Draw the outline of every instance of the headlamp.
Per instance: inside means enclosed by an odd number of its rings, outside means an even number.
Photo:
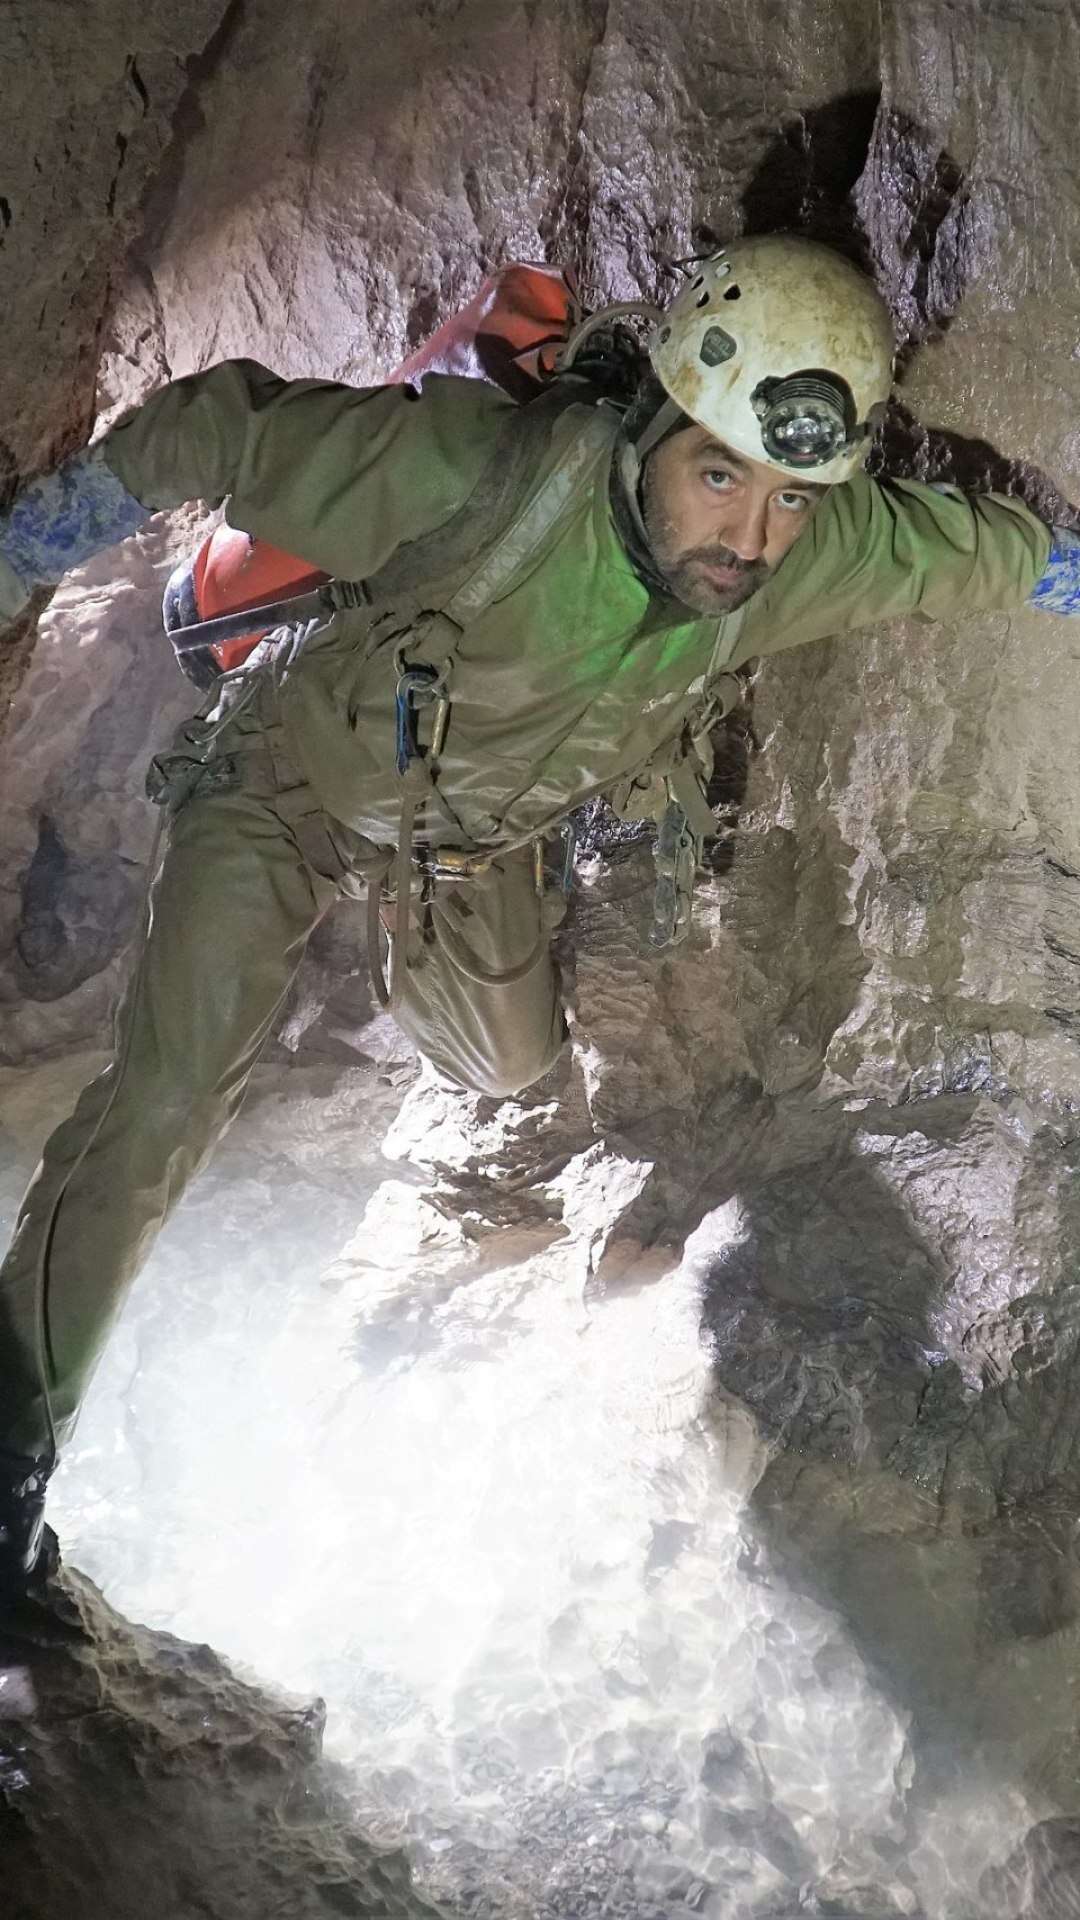
[[[855,404],[847,384],[832,374],[812,372],[762,381],[751,395],[751,405],[761,425],[762,444],[771,459],[783,466],[802,471],[825,465],[850,447],[856,431]]]

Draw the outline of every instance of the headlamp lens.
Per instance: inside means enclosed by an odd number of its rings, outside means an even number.
[[[843,420],[828,407],[810,402],[785,402],[770,410],[763,425],[763,443],[772,456],[796,467],[820,465],[828,461],[838,452],[846,439]]]
[[[847,447],[854,415],[854,407],[841,385],[826,375],[796,375],[783,380],[762,382],[751,401],[760,422],[763,446],[771,459],[798,471],[826,464]]]

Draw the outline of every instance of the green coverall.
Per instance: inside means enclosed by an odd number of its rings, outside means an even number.
[[[495,856],[482,877],[443,890],[433,930],[423,944],[410,934],[410,965],[396,1015],[423,1052],[464,1086],[510,1094],[547,1071],[561,1046],[563,1023],[530,846],[586,799],[646,770],[704,720],[723,672],[755,656],[920,609],[932,618],[1021,605],[1043,573],[1050,531],[1018,501],[858,477],[831,490],[764,590],[721,622],[651,596],[633,572],[612,525],[607,478],[617,421],[582,405],[562,412],[539,452],[525,510],[546,486],[558,509],[511,579],[460,636],[447,670],[451,718],[438,764],[438,800],[419,819],[418,842]],[[374,630],[370,609],[342,612],[281,678],[263,673],[253,701],[226,723],[206,774],[170,818],[167,849],[152,889],[149,934],[121,1016],[119,1056],[48,1142],[0,1276],[0,1447],[28,1457],[48,1456],[51,1443],[39,1354],[58,1436],[68,1432],[111,1321],[163,1222],[234,1116],[316,921],[335,898],[381,870],[397,841],[403,795],[394,760],[395,647],[424,660],[425,630]],[[512,402],[481,382],[434,377],[413,390],[282,381],[242,361],[167,386],[109,433],[106,462],[147,511],[228,495],[230,522],[345,580],[371,579],[403,546],[445,523],[471,494],[516,425]],[[535,965],[508,984],[483,984],[474,973],[515,969],[535,951]]]

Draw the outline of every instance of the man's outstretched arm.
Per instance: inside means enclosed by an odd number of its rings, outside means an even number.
[[[999,494],[967,494],[959,489],[903,480],[877,481],[861,475],[832,489],[772,579],[750,605],[740,641],[740,657],[772,652],[916,613],[941,621],[981,612],[1016,610],[1027,604],[1048,568],[1053,531],[1019,499]]]
[[[54,473],[30,483],[0,518],[0,618],[10,619],[23,609],[34,587],[57,582],[66,571],[136,530],[152,512],[198,498],[216,503],[228,495],[230,523],[329,572],[354,578],[375,572],[400,543],[441,524],[469,494],[491,456],[494,435],[514,403],[485,382],[436,376],[426,379],[422,395],[399,384],[363,390],[332,382],[282,380],[253,362],[236,360],[167,385],[111,429],[96,447],[72,457]]]

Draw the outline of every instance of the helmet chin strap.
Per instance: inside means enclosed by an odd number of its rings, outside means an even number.
[[[645,462],[649,454],[686,417],[682,409],[674,399],[668,397],[637,436],[624,438],[617,451],[618,470],[628,505],[642,538],[646,538],[639,493]]]
[[[651,451],[682,421],[688,419],[678,402],[669,396],[633,443],[641,467]]]
[[[628,439],[618,447],[616,454],[616,465],[626,507],[641,539],[647,544],[647,535],[640,500],[640,485],[643,469],[643,463],[633,442]]]
[[[655,563],[642,509],[640,486],[646,458],[664,436],[685,419],[681,408],[669,398],[637,438],[625,437],[618,441],[614,452],[611,479],[612,498],[616,527],[638,577],[649,590],[673,598],[670,585]]]

